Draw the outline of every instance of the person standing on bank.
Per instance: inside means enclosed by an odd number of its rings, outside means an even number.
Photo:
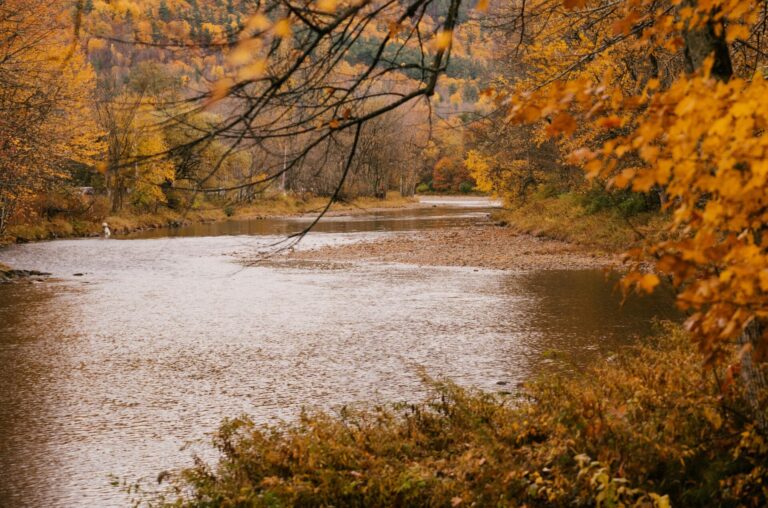
[[[108,223],[104,222],[102,225],[103,231],[103,236],[105,239],[109,239],[111,235],[111,233]]]

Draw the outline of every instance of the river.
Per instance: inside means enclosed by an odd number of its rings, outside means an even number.
[[[420,372],[447,377],[463,385],[491,390],[514,390],[514,386],[553,361],[549,352],[562,351],[573,366],[585,365],[598,354],[631,343],[637,334],[647,333],[653,316],[670,317],[668,298],[632,299],[622,308],[613,286],[599,270],[516,272],[464,268],[430,267],[362,262],[342,265],[273,263],[244,269],[238,259],[305,227],[306,218],[281,218],[199,225],[171,230],[157,230],[111,239],[60,240],[8,247],[0,251],[0,260],[17,268],[43,270],[55,274],[49,282],[0,285],[0,505],[5,506],[127,506],[128,496],[110,483],[115,478],[131,481],[190,464],[194,452],[210,459],[209,437],[224,417],[246,414],[266,423],[292,418],[304,407],[331,409],[347,404],[419,400],[425,394]],[[299,248],[348,242],[428,228],[466,226],[486,219],[490,202],[479,200],[452,202],[434,201],[430,207],[325,219]]]

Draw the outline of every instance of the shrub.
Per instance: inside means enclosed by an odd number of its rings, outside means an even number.
[[[622,217],[631,217],[650,210],[654,206],[649,206],[649,200],[646,195],[625,190],[614,192],[609,192],[599,186],[593,186],[585,193],[581,197],[580,203],[587,214],[594,214],[607,209],[615,209]]]
[[[551,198],[555,197],[559,195],[559,191],[557,187],[550,183],[545,183],[537,186],[537,187],[533,195],[534,199],[538,199],[538,200]]]
[[[429,184],[425,183],[420,183],[415,189],[417,193],[425,193],[430,191],[431,189]]]
[[[469,181],[463,181],[459,186],[459,190],[460,192],[465,194],[469,193],[473,191],[474,187],[473,183]]]
[[[589,506],[745,505],[762,506],[768,499],[768,447],[749,422],[738,417],[740,400],[736,389],[723,393],[713,387],[709,372],[703,370],[685,332],[669,325],[655,342],[604,362],[579,377],[552,376],[529,385],[520,399],[464,390],[450,384],[433,383],[434,395],[424,404],[395,406],[366,411],[343,410],[339,416],[304,413],[298,423],[275,427],[262,427],[245,418],[227,421],[214,439],[222,458],[215,470],[201,463],[174,477],[175,494],[157,502],[177,506]]]
[[[236,210],[235,206],[231,204],[227,204],[223,209],[224,213],[227,217],[231,217],[235,214]]]
[[[611,195],[605,190],[601,186],[594,185],[581,196],[581,205],[587,214],[594,214],[609,208],[613,205],[613,201]]]
[[[625,217],[631,217],[643,212],[649,211],[647,201],[644,195],[636,193],[629,193],[622,198],[618,205],[619,212]]]

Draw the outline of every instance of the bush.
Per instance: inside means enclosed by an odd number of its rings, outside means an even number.
[[[474,187],[473,183],[468,181],[463,181],[459,186],[459,190],[460,192],[465,194],[469,193],[473,191]]]
[[[713,388],[709,372],[703,370],[686,334],[676,327],[668,326],[656,341],[601,364],[579,377],[552,376],[530,385],[516,404],[501,396],[463,390],[453,385],[433,383],[434,395],[422,405],[400,405],[368,411],[344,411],[338,416],[303,414],[298,423],[268,428],[243,418],[225,422],[214,439],[222,458],[215,470],[201,463],[174,477],[175,495],[154,501],[175,506],[459,506],[670,506],[736,505],[763,506],[768,500],[768,447],[749,422],[739,418],[741,401],[735,388],[724,394]]]
[[[551,198],[559,196],[559,191],[557,187],[550,183],[545,183],[537,186],[537,187],[533,195],[534,199],[538,200]]]
[[[613,205],[613,200],[610,194],[606,190],[599,186],[593,186],[581,196],[581,205],[587,214],[594,214],[609,208]]]
[[[648,206],[647,201],[644,195],[636,193],[630,193],[621,200],[618,205],[619,212],[625,217],[631,217],[639,214],[648,211]]]
[[[417,193],[423,193],[430,192],[431,188],[429,184],[425,183],[420,183],[415,189]]]
[[[581,196],[581,205],[587,214],[594,214],[607,209],[611,209],[616,210],[622,217],[631,217],[650,210],[649,201],[646,195],[625,190],[611,193],[599,186],[594,186]]]
[[[235,206],[231,204],[227,204],[223,209],[224,213],[227,217],[231,217],[235,214],[236,210]]]

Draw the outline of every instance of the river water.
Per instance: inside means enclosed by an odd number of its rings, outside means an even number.
[[[612,283],[599,271],[504,272],[492,270],[365,263],[336,265],[275,263],[244,269],[236,260],[307,226],[304,218],[238,221],[147,232],[110,240],[92,239],[63,240],[15,246],[0,250],[0,260],[15,267],[53,272],[53,280],[0,286],[0,506],[127,506],[128,496],[110,483],[115,478],[132,481],[191,463],[194,452],[210,458],[209,437],[224,417],[246,414],[266,423],[293,418],[303,407],[333,409],[345,404],[420,400],[425,394],[420,372],[488,390],[509,390],[552,361],[549,352],[560,351],[577,367],[648,332],[653,316],[670,317],[669,299],[660,297],[631,300],[622,308]],[[489,202],[433,202],[434,207],[327,218],[298,248],[348,242],[428,228],[464,226],[486,220]]]

